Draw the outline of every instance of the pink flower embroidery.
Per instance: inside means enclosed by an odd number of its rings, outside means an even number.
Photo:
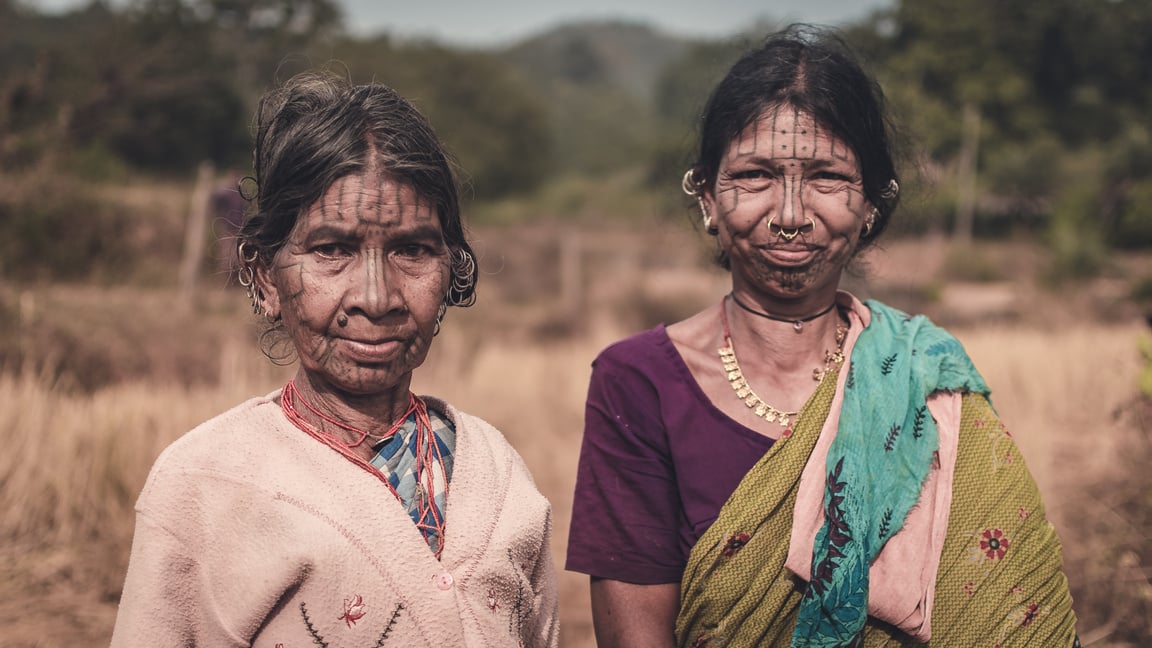
[[[1035,603],[1033,603],[1027,606],[1020,624],[1021,627],[1026,627],[1035,619],[1038,614],[1039,605]]]
[[[1023,589],[1018,583],[1009,589],[1009,594],[1017,595],[1023,593]]]
[[[1020,507],[1018,514],[1019,519],[1025,519],[1030,516],[1030,512],[1024,507]]]
[[[1010,541],[1003,533],[1000,529],[987,529],[982,533],[982,538],[979,542],[980,551],[983,551],[987,558],[994,560],[1002,559],[1010,545]]]
[[[721,553],[725,557],[731,557],[745,545],[751,537],[748,533],[740,532],[729,536]]]
[[[963,591],[969,596],[974,595],[976,588],[974,581],[967,581],[963,586]]]
[[[695,640],[691,646],[691,648],[707,648],[708,644],[708,638],[706,634],[702,633]]]
[[[980,418],[975,421],[974,421],[973,425],[977,428],[983,428],[985,425],[985,421],[981,418]]]
[[[344,614],[337,618],[344,621],[348,627],[353,627],[357,621],[361,619],[366,613],[364,604],[361,596],[357,594],[351,599],[344,599]]]

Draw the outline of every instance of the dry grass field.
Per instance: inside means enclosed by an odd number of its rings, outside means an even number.
[[[279,388],[290,371],[267,363],[255,345],[256,326],[239,290],[206,287],[182,300],[175,291],[57,286],[0,286],[0,340],[9,360],[0,381],[0,647],[105,646],[111,633],[133,525],[132,503],[157,452],[191,427],[249,396]],[[851,287],[909,310],[923,310],[949,326],[965,344],[993,390],[993,399],[1039,483],[1063,541],[1085,646],[1152,646],[1152,497],[1150,415],[1136,389],[1143,363],[1137,341],[1149,332],[1141,316],[1108,281],[1053,294],[1033,287],[1027,249],[983,250],[991,262],[1007,269],[1004,282],[966,284],[944,280],[942,241],[899,242],[873,255],[868,279],[853,279]],[[555,509],[554,556],[562,570],[589,363],[599,349],[622,335],[687,314],[724,294],[726,277],[708,266],[698,235],[675,226],[652,226],[643,231],[521,229],[475,233],[484,271],[475,308],[450,312],[428,362],[416,374],[416,389],[439,395],[495,423],[521,452]],[[563,647],[593,646],[585,577],[561,571]]]

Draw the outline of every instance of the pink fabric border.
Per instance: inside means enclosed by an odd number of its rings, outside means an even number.
[[[909,513],[901,529],[887,543],[871,566],[868,611],[871,616],[895,625],[919,641],[928,641],[931,636],[931,615],[935,590],[935,582],[947,529],[951,502],[953,477],[957,454],[961,405],[961,393],[938,392],[929,397],[927,405],[938,426],[939,446],[934,464],[922,488],[920,499]],[[816,535],[824,523],[823,506],[827,454],[838,428],[847,370],[842,370],[838,376],[836,391],[829,413],[813,451],[801,475],[786,567],[805,581],[810,580],[813,548]],[[862,330],[870,321],[870,312],[857,298],[843,291],[838,299],[850,308],[849,317],[852,324],[845,342],[845,355],[851,359],[851,351]]]

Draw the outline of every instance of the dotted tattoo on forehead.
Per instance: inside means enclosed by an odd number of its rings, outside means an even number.
[[[775,109],[771,113],[771,120],[769,149],[773,157],[799,159],[814,159],[826,154],[829,158],[845,162],[851,162],[852,156],[848,147],[830,131],[824,131],[812,116],[792,106]],[[790,116],[794,130],[789,130],[788,126],[780,123],[786,114]],[[822,139],[830,149],[826,152],[821,150]]]
[[[780,124],[781,113],[785,110],[781,108],[773,112],[770,130],[771,134],[769,149],[772,157],[785,158],[795,158],[798,154],[796,143],[797,137],[795,131],[789,137],[789,132],[786,126]],[[800,117],[799,111],[791,108],[792,125],[798,125]]]

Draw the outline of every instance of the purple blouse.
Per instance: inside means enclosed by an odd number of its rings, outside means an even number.
[[[679,583],[692,546],[708,528],[744,476],[768,450],[774,441],[740,424],[716,408],[704,394],[662,325],[610,345],[593,361],[565,568],[593,576],[639,584]]]

